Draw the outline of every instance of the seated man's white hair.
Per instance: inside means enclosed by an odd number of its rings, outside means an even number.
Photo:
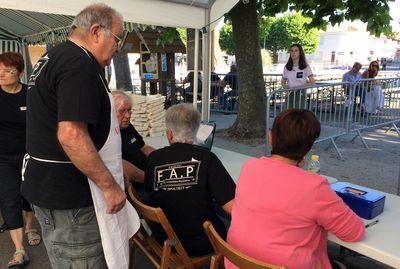
[[[121,102],[125,99],[125,100],[129,100],[132,104],[132,101],[130,97],[125,91],[121,89],[117,89],[119,90],[112,91],[111,93],[114,99],[115,103],[116,106],[120,105]]]
[[[195,109],[194,109],[192,104],[179,104],[170,107],[166,112],[166,127],[173,132],[173,142],[181,142],[179,143],[193,142],[196,136],[200,123],[201,118],[201,114]]]

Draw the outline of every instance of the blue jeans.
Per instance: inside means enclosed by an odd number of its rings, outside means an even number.
[[[106,269],[107,267],[103,252],[100,234],[96,216],[93,206],[83,208],[66,210],[50,210],[34,206],[35,215],[41,226],[43,239],[49,258],[51,264],[53,269],[79,269],[83,268],[92,269]]]

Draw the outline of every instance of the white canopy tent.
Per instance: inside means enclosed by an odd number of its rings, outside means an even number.
[[[132,23],[170,27],[175,27],[192,28],[197,29],[196,36],[198,39],[198,30],[203,29],[203,68],[202,109],[202,120],[209,120],[210,56],[210,51],[211,43],[209,34],[218,20],[236,4],[240,0],[102,0],[101,2],[113,7],[122,14],[125,22]],[[87,0],[17,0],[0,0],[0,37],[15,40],[26,43],[27,38],[32,39],[39,36],[42,40],[44,35],[49,36],[54,39],[58,35],[62,35],[64,30],[69,27],[72,17],[86,6],[99,1]],[[37,16],[36,12],[40,12],[44,16]],[[195,52],[195,63],[198,56]],[[193,81],[197,84],[196,76]],[[193,73],[197,76],[197,70]],[[198,92],[194,92],[194,98]],[[198,89],[195,84],[195,91]],[[198,52],[198,48],[194,50]]]

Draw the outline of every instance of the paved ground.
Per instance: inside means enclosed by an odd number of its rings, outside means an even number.
[[[331,146],[327,151],[327,143],[316,144],[311,153],[320,155],[321,167],[321,173],[343,180],[370,187],[390,193],[396,193],[398,187],[400,160],[400,137],[393,131],[386,133],[384,129],[377,130],[363,133],[370,148],[364,149],[359,138],[351,143],[352,136],[342,137],[338,139],[338,145],[342,151],[344,159],[340,161]],[[222,132],[218,131],[213,145],[256,157],[264,155],[264,145],[246,145],[240,144],[222,137]],[[31,259],[31,263],[25,268],[30,269],[48,269],[50,267],[43,243],[36,247],[27,247]],[[363,257],[351,255],[344,259],[345,264],[351,269],[385,269],[390,268]],[[5,266],[12,254],[11,242],[8,233],[0,234],[0,269],[5,269]],[[212,118],[217,122],[217,131],[228,127],[234,122],[235,115],[212,114]],[[338,248],[335,246],[329,246],[329,251],[334,255],[338,254]],[[2,220],[0,217],[0,224]]]

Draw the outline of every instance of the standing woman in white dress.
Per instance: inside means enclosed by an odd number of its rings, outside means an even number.
[[[379,69],[379,65],[377,61],[372,61],[369,66],[367,70],[362,73],[362,79],[370,79],[366,83],[366,87],[364,87],[363,93],[365,96],[365,101],[364,106],[367,113],[375,114],[383,108],[384,104],[384,97],[382,89],[380,84],[378,80],[371,80],[378,75]]]
[[[285,88],[306,87],[315,83],[315,79],[312,71],[310,67],[307,63],[304,51],[301,45],[297,44],[293,44],[290,48],[290,56],[284,68],[281,83],[282,87]],[[288,98],[288,108],[306,108],[306,90],[299,90],[294,92],[290,92]]]

